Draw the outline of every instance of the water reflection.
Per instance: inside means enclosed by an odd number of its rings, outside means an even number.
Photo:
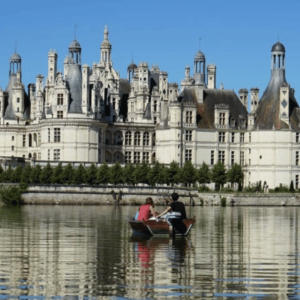
[[[197,207],[190,212],[191,216],[196,215],[196,224],[189,238],[148,238],[133,236],[126,220],[136,212],[134,207],[27,206],[19,208],[0,207],[0,299],[30,298],[45,299],[60,299],[64,297],[92,298],[97,296],[110,297],[122,297],[132,299],[173,297],[186,299],[213,298],[258,298],[265,297],[280,299],[299,299],[300,290],[299,243],[299,208],[239,208]]]

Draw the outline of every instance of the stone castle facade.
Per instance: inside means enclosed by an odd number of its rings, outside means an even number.
[[[168,164],[175,160],[182,165],[189,159],[198,168],[204,162],[211,166],[219,160],[228,168],[236,162],[244,167],[246,185],[260,181],[266,181],[271,189],[281,183],[288,186],[293,179],[295,187],[299,187],[299,176],[300,110],[292,89],[285,80],[285,47],[279,42],[273,45],[271,52],[271,79],[260,100],[258,88],[239,90],[238,96],[234,91],[216,87],[216,65],[206,65],[205,55],[199,50],[194,57],[193,75],[188,65],[185,69],[185,76],[179,89],[178,83],[168,83],[168,73],[160,70],[158,66],[149,67],[146,62],[141,62],[138,66],[132,62],[127,68],[127,78],[123,79],[113,67],[108,31],[105,26],[103,42],[100,47],[100,61],[90,66],[81,64],[81,46],[76,39],[69,45],[69,55],[65,58],[63,73],[57,71],[57,52],[50,50],[48,57],[48,76],[37,75],[35,83],[29,84],[26,91],[22,81],[21,56],[15,52],[10,58],[9,82],[5,90],[0,89],[0,157],[21,157],[39,162],[46,161],[109,163],[139,163],[144,161],[151,163],[157,161]]]

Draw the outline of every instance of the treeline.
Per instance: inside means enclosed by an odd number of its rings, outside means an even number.
[[[235,164],[227,171],[223,164],[219,162],[210,169],[208,165],[204,163],[198,169],[194,167],[190,161],[187,161],[182,168],[176,162],[172,162],[168,167],[157,162],[151,167],[145,162],[135,165],[130,163],[122,167],[117,161],[114,165],[109,166],[105,163],[98,167],[93,164],[86,168],[80,164],[76,169],[69,163],[66,167],[59,164],[55,167],[51,167],[49,163],[43,168],[39,165],[32,167],[28,165],[23,168],[18,165],[14,170],[10,165],[5,171],[0,165],[0,182],[5,183],[46,184],[85,184],[89,185],[110,184],[118,185],[121,184],[135,185],[141,183],[152,186],[168,184],[172,186],[176,184],[193,185],[196,183],[203,185],[214,182],[217,190],[227,182],[233,183],[237,182],[240,186],[243,181],[243,173],[242,169],[239,165]]]

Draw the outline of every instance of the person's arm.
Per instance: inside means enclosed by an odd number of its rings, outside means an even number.
[[[157,218],[161,217],[162,216],[171,210],[171,207],[167,207],[162,213],[157,216]]]
[[[153,216],[155,217],[155,212],[153,207],[151,205],[149,208],[150,212],[152,215]]]

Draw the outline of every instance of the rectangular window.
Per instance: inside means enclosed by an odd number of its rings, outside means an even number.
[[[113,108],[115,111],[116,107],[116,100],[117,99],[113,98]]]
[[[231,137],[231,142],[234,143],[235,141],[235,134],[236,133],[232,132]]]
[[[26,145],[26,135],[23,135],[23,147],[27,146]]]
[[[131,113],[135,112],[134,111],[134,103],[131,103]]]
[[[219,124],[221,125],[225,125],[225,113],[219,113]]]
[[[130,163],[131,161],[131,152],[125,152],[125,163]]]
[[[143,145],[145,146],[149,146],[149,133],[147,132],[145,132],[143,136]]]
[[[186,140],[187,141],[192,141],[192,131],[190,130],[186,130],[186,136],[185,134]]]
[[[158,111],[157,110],[157,101],[154,101],[154,112]]]
[[[148,164],[149,162],[149,152],[143,152],[143,161],[147,162]]]
[[[57,105],[63,105],[63,94],[57,94]]]
[[[220,143],[224,143],[225,141],[225,132],[219,132],[219,141]]]
[[[157,117],[154,117],[154,124],[157,124]]]
[[[17,103],[20,103],[20,98],[17,98]]]
[[[244,143],[244,138],[245,134],[244,133],[240,133],[240,143]]]
[[[185,152],[185,161],[191,161],[192,159],[192,150],[190,149],[186,149]]]
[[[225,162],[225,151],[219,151],[219,155],[218,159],[223,165]]]
[[[233,165],[235,161],[235,152],[233,151],[231,151],[231,165]]]
[[[19,112],[19,107],[17,107],[17,112]]]
[[[299,164],[299,151],[296,151],[295,163],[297,167]]]
[[[38,152],[38,160],[41,160],[41,154],[42,153]]]
[[[299,185],[299,175],[296,175],[295,178],[295,188],[298,189]]]
[[[134,163],[140,163],[140,152],[134,152]]]
[[[49,148],[47,152],[49,152],[47,154],[47,158],[49,162],[50,160],[50,150]]]
[[[249,133],[249,143],[251,143],[251,133]]]
[[[12,151],[14,151],[14,146],[12,146]]]
[[[240,166],[244,166],[244,151],[241,151],[240,154]]]
[[[12,141],[14,141],[14,136],[12,136]]]
[[[59,119],[63,119],[63,111],[57,111],[57,118]]]
[[[50,143],[50,128],[48,128],[48,143]]]
[[[59,161],[60,159],[60,149],[54,149],[54,161]]]
[[[99,143],[102,143],[102,129],[100,129],[99,132],[98,139]]]
[[[61,140],[61,133],[60,128],[54,128],[54,142],[60,142]]]
[[[212,150],[211,153],[211,165],[214,165],[214,150]]]
[[[296,132],[296,143],[299,143],[299,132]]]
[[[99,149],[98,152],[98,162],[102,163],[101,162],[101,149]]]
[[[192,122],[192,111],[187,111],[186,114],[186,123],[191,124]]]

